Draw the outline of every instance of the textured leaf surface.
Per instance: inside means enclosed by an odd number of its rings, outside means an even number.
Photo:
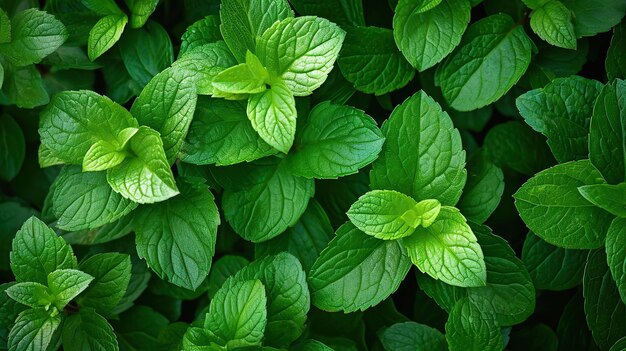
[[[617,218],[612,221],[607,233],[606,244],[606,252],[609,269],[614,280],[623,302],[626,301],[626,223],[626,219],[622,218]]]
[[[411,351],[416,349],[426,349],[436,351],[443,351],[447,350],[446,340],[443,334],[436,329],[423,324],[410,321],[410,322],[397,323],[379,333],[379,338],[383,346],[386,351]]]
[[[91,30],[89,33],[88,50],[89,59],[93,61],[111,48],[120,38],[128,21],[128,17],[124,14],[110,14],[100,19]]]
[[[470,220],[476,223],[482,223],[488,219],[493,212],[498,206],[504,190],[504,176],[502,170],[488,159],[485,152],[475,154],[469,161],[468,167],[468,178],[462,195],[457,206],[463,215]]]
[[[64,323],[62,337],[64,349],[68,351],[101,350],[108,350],[115,351],[119,350],[117,339],[113,329],[106,319],[95,312],[91,309],[82,309],[79,313],[69,316]]]
[[[614,215],[622,218],[626,218],[626,183],[621,183],[617,185],[599,184],[582,186],[577,189],[584,198],[598,207],[601,208]]]
[[[572,14],[569,9],[558,0],[551,0],[541,7],[534,10],[531,17],[530,24],[534,32],[542,39],[553,45],[568,49],[576,49],[577,45],[576,40],[576,35],[572,19]]]
[[[61,325],[62,319],[61,315],[57,315],[51,318],[48,311],[42,308],[36,309],[29,309],[20,313],[15,322],[8,337],[8,348],[10,351],[33,350],[45,350],[50,344],[57,328]]]
[[[92,256],[81,262],[79,269],[95,278],[80,297],[79,302],[80,306],[85,307],[93,308],[98,312],[105,315],[111,311],[121,300],[125,294],[130,281],[132,267],[130,258],[127,254],[113,253],[100,253]]]
[[[446,332],[446,338],[450,351],[500,351],[503,347],[503,338],[494,312],[488,301],[483,298],[463,298],[458,300],[450,314],[445,326]]]
[[[47,280],[47,285],[54,297],[54,303],[59,311],[60,311],[72,300],[87,288],[94,278],[94,277],[77,269],[58,269],[48,275]]]
[[[607,76],[610,81],[616,78],[622,79],[626,79],[626,58],[623,54],[626,50],[626,23],[624,22],[614,27],[613,34],[610,45],[608,49],[605,64]]]

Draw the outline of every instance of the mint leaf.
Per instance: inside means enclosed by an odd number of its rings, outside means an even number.
[[[452,52],[459,43],[470,19],[470,4],[468,0],[422,1],[399,0],[395,10],[395,14],[393,18],[393,32],[396,44],[407,60],[419,71],[425,70],[435,65]]]
[[[220,23],[219,16],[215,15],[209,15],[204,18],[196,22],[189,26],[181,38],[181,44],[179,54],[179,59],[186,53],[198,47],[205,45],[214,43],[223,40],[220,30]],[[226,46],[226,50],[230,55],[230,50]],[[236,60],[233,59],[234,63],[231,66],[236,64]]]
[[[219,215],[212,194],[204,184],[191,184],[184,182],[179,182],[181,191],[180,195],[161,203],[138,208],[135,215],[134,222],[136,237],[137,252],[160,277],[174,284],[188,289],[195,290],[207,276],[215,249],[215,243],[217,227],[220,222]]]
[[[68,166],[62,169],[54,184],[53,197],[53,213],[58,220],[56,226],[65,230],[73,231],[96,228],[115,221],[129,213],[136,208],[137,204],[124,198],[119,194],[113,191],[107,182],[105,172],[81,172],[80,167]]]
[[[588,202],[578,191],[579,186],[604,183],[601,175],[588,160],[580,160],[561,164],[538,173],[528,181],[514,194],[515,204],[523,220],[532,231],[547,242],[560,247],[576,249],[588,249],[602,247],[607,229],[612,218],[610,214]]]
[[[257,40],[256,53],[270,73],[280,77],[284,82],[287,88],[296,96],[305,96],[309,95],[323,84],[332,68],[341,48],[346,33],[336,25],[323,18],[308,16],[294,18],[290,17],[275,23],[262,34]]]
[[[447,350],[446,340],[443,334],[436,329],[420,323],[409,321],[410,322],[397,323],[385,329],[378,333],[379,338],[383,346],[386,351],[411,351],[416,349],[426,349],[436,351],[443,351]]]
[[[221,21],[220,27],[223,38],[238,62],[244,62],[247,51],[255,52],[256,42],[261,35],[276,22],[289,17],[293,17],[293,13],[287,1],[285,0],[263,0],[259,1],[247,0],[223,0],[221,4],[219,13]]]
[[[586,200],[616,216],[624,218],[626,215],[626,183],[621,183],[617,185],[599,184],[582,186],[578,188],[579,192]]]
[[[448,58],[437,71],[438,81],[441,87],[443,95],[450,106],[458,111],[469,111],[477,109],[492,103],[502,97],[523,75],[530,64],[532,43],[525,33],[522,26],[515,24],[510,16],[503,14],[488,16],[471,25],[465,34],[464,39],[457,51]]]
[[[12,244],[12,250],[10,255],[11,263],[11,269],[17,281],[22,282],[29,281],[44,284],[48,284],[47,280],[48,274],[58,269],[69,269],[76,268],[77,262],[72,250],[65,242],[63,238],[59,237],[48,227],[41,221],[35,217],[32,217],[27,220],[16,234]]]
[[[346,34],[346,38],[338,60],[339,67],[344,76],[357,90],[367,93],[378,95],[382,95],[401,88],[414,78],[415,70],[398,49],[393,39],[393,32],[387,28],[369,27],[349,27]]]
[[[141,124],[149,127],[160,133],[165,153],[170,164],[175,160],[181,147],[194,114],[197,98],[193,81],[188,79],[183,71],[171,68],[156,75],[145,87],[132,105],[131,113]]]
[[[160,0],[125,0],[125,2],[128,6],[131,12],[131,24],[132,28],[140,28],[145,24],[149,17],[155,10]]]
[[[48,287],[53,295],[55,305],[60,312],[66,305],[77,296],[86,289],[94,278],[94,277],[77,269],[59,269],[50,273],[47,278]]]
[[[255,94],[260,93],[266,90],[270,79],[269,74],[258,58],[251,52],[247,50],[245,63],[240,64],[229,68],[221,72],[214,77],[212,83],[214,89],[222,93],[235,94]]]
[[[11,66],[5,68],[5,72],[3,89],[10,103],[14,104],[21,108],[33,108],[47,104],[50,100],[48,93],[41,77],[40,73],[34,65],[30,65],[22,67]]]
[[[503,338],[494,312],[488,301],[483,298],[462,298],[456,302],[454,308],[451,312],[445,326],[446,332],[446,338],[450,351],[464,350],[473,351],[498,351],[503,349]]]
[[[619,0],[560,0],[564,5],[572,11],[574,20],[574,25],[577,36],[592,36],[598,33],[609,31],[613,26],[617,25],[624,16],[626,9],[626,3]]]
[[[551,0],[539,8],[535,9],[532,13],[530,23],[531,27],[536,34],[542,39],[553,45],[563,48],[575,50],[577,46],[575,29],[574,28],[572,14],[569,9],[558,0]]]
[[[84,172],[104,171],[121,163],[126,158],[127,154],[124,149],[130,139],[139,129],[134,127],[128,127],[119,132],[117,140],[111,142],[103,140],[99,140],[93,144],[84,156],[82,168]]]
[[[617,78],[622,79],[626,79],[626,59],[622,53],[626,50],[626,23],[620,23],[614,27],[613,34],[610,45],[608,49],[605,64],[606,71],[609,81]]]
[[[111,48],[120,38],[128,21],[128,17],[125,14],[122,13],[118,14],[110,14],[100,19],[91,30],[89,33],[88,50],[88,55],[90,60],[93,61]]]
[[[214,93],[212,82],[216,75],[228,68],[236,64],[236,60],[232,55],[223,41],[218,41],[214,43],[202,45],[188,51],[179,58],[172,66],[177,69],[183,69],[187,74],[187,79],[195,80],[196,88],[196,93],[200,95],[210,95]]]
[[[67,317],[63,326],[63,332],[62,337],[64,350],[70,351],[91,350],[107,350],[115,351],[119,350],[118,342],[113,329],[106,319],[101,316],[92,309],[82,309],[77,313]]]
[[[19,125],[10,115],[4,115],[0,117],[0,142],[3,146],[2,150],[0,153],[0,179],[8,181],[14,178],[19,172],[24,161],[25,151],[26,148],[24,135]]]
[[[543,134],[548,138],[548,144],[556,159],[561,162],[565,162],[589,157],[588,142],[589,127],[594,104],[602,88],[601,82],[576,76],[571,76],[566,78],[557,78],[542,88],[529,91],[516,99],[516,106],[527,124],[531,126],[534,130]]]
[[[114,142],[118,137],[120,131],[126,128],[137,127],[137,122],[125,109],[108,98],[91,91],[80,90],[82,91],[65,91],[54,96],[50,103],[41,114],[39,133],[41,137],[42,145],[49,149],[52,156],[71,164],[82,164],[84,156],[92,145],[99,140]],[[97,120],[94,116],[98,116]]]
[[[208,296],[212,299],[221,286],[224,284],[229,277],[234,276],[237,272],[250,263],[248,260],[240,256],[230,255],[226,255],[215,261],[211,268],[208,279]]]
[[[12,351],[27,350],[46,350],[51,343],[54,333],[61,324],[62,320],[62,315],[51,316],[48,311],[42,308],[35,308],[26,310],[20,313],[16,320],[8,336],[8,349]]]
[[[398,241],[387,241],[374,238],[363,233],[350,223],[346,223],[337,229],[336,236],[322,252],[311,269],[308,279],[313,304],[322,310],[352,312],[359,310],[364,310],[379,303],[396,291],[410,269],[410,262],[405,250]]]
[[[199,97],[194,118],[191,124],[187,138],[181,149],[180,157],[184,162],[196,164],[215,164],[219,166],[231,165],[244,162],[250,162],[274,154],[276,150],[263,141],[253,128],[246,114],[246,103],[242,101],[232,101]]]
[[[44,307],[44,308],[48,309],[50,305],[54,302],[54,298],[47,286],[36,282],[23,282],[12,285],[5,290],[5,293],[12,299],[22,304],[32,308]]]
[[[323,102],[312,109],[302,131],[300,132],[296,141],[295,152],[289,154],[287,160],[292,173],[309,178],[335,178],[355,173],[360,169],[376,159],[383,145],[384,139],[374,120],[362,111],[351,107]]]
[[[266,305],[267,301],[265,289],[260,280],[237,281],[231,278],[216,294],[212,301],[203,326],[208,329],[210,337],[219,345],[229,349],[239,347],[260,345],[263,338],[267,320],[267,312]]]
[[[179,193],[163,149],[163,143],[158,132],[142,125],[129,142],[129,148],[134,156],[128,157],[119,165],[107,170],[107,181],[114,191],[120,194],[125,198],[138,203],[152,203],[166,200]]]
[[[314,184],[313,180],[292,175],[284,163],[273,161],[268,161],[263,164],[233,168],[238,180],[237,184],[226,185],[222,197],[222,208],[226,219],[237,233],[246,239],[256,243],[268,240],[277,236],[282,233],[289,227],[294,225],[305,210],[309,201],[314,192]]]
[[[468,166],[468,179],[459,202],[457,206],[466,218],[476,223],[482,223],[486,221],[499,205],[505,187],[504,180],[504,176],[502,170],[490,161],[484,151],[475,153],[470,159]]]
[[[612,276],[621,297],[622,301],[626,301],[626,273],[624,265],[626,257],[626,248],[624,240],[626,233],[626,219],[620,218],[615,218],[611,223],[607,233],[606,244],[607,263]]]
[[[11,23],[7,13],[3,10],[0,9],[0,44],[9,43],[11,40]]]
[[[92,256],[81,262],[79,269],[95,278],[90,285],[82,294],[78,300],[79,305],[83,308],[89,307],[94,308],[96,312],[107,315],[118,304],[126,292],[131,276],[131,271],[132,267],[130,258],[127,254],[113,253],[100,253]]]
[[[591,122],[589,138],[589,158],[591,162],[602,174],[609,184],[614,184],[622,182],[626,179],[626,138],[625,134],[626,126],[626,81],[617,79],[613,82],[605,85],[595,103]]]
[[[396,107],[387,121],[383,123],[382,132],[386,140],[379,158],[373,163],[370,178],[372,189],[386,189],[399,191],[417,200],[428,199],[436,199],[444,206],[456,204],[461,195],[466,180],[465,153],[462,148],[460,136],[449,117],[431,97],[421,90]]]
[[[65,42],[68,37],[68,33],[64,25],[52,15],[46,12],[35,9],[28,9],[16,14],[11,21],[11,41],[8,43],[0,44],[0,53],[12,63],[17,66],[26,66],[34,63],[38,63],[45,57],[52,53]]]
[[[402,241],[413,263],[423,272],[428,274],[434,278],[455,286],[468,287],[485,286],[487,278],[483,253],[472,230],[467,224],[465,219],[455,207],[443,206],[433,224],[426,228],[418,227],[413,234]]]

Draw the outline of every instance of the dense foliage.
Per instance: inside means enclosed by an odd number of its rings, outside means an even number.
[[[0,350],[139,350],[460,350],[626,350],[626,19],[626,0],[111,0],[0,0]]]

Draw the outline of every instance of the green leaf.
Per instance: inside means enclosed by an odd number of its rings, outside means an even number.
[[[42,59],[50,54],[63,44],[68,37],[68,33],[64,25],[52,15],[46,12],[31,8],[18,13],[12,18],[11,25],[11,42],[0,44],[0,53],[12,63],[17,66],[26,66],[35,63],[39,63]]]
[[[42,80],[41,75],[36,66],[32,65],[21,67],[11,66],[6,68],[3,89],[10,102],[21,108],[33,108],[47,104],[50,100],[48,93]]]
[[[0,9],[0,44],[10,43],[11,39],[11,23],[7,13],[4,10]]]
[[[296,17],[290,17],[275,23],[258,38],[256,49],[257,55],[271,74],[282,78],[287,88],[296,96],[305,96],[309,95],[323,84],[332,68],[341,48],[346,33],[336,25],[323,18],[308,16]]]
[[[564,5],[572,11],[574,20],[574,26],[578,37],[585,36],[591,36],[608,31],[614,26],[618,24],[623,17],[626,10],[626,3],[619,0],[560,0]]]
[[[5,290],[5,291],[8,296],[15,301],[32,308],[44,307],[47,310],[54,301],[54,297],[48,287],[42,284],[35,282],[23,282],[12,285]]]
[[[128,111],[108,98],[91,91],[80,90],[82,91],[65,91],[54,96],[48,106],[42,111],[41,116],[39,132],[42,144],[49,149],[51,155],[62,160],[66,163],[75,164],[82,164],[84,156],[93,144],[100,140],[114,142],[118,139],[120,130],[131,127],[137,127],[137,122]]]
[[[615,218],[611,223],[607,233],[606,246],[607,261],[612,276],[616,284],[621,297],[622,301],[626,301],[626,268],[624,264],[626,261],[626,247],[625,243],[626,235],[626,219],[622,218]]]
[[[268,240],[277,236],[282,233],[289,227],[294,225],[305,210],[309,201],[314,192],[314,184],[313,180],[292,175],[284,164],[272,160],[265,163],[233,168],[233,176],[237,178],[237,184],[226,186],[222,198],[222,206],[225,218],[237,233],[246,239],[256,243]]]
[[[188,129],[194,114],[197,100],[197,96],[195,92],[195,85],[192,80],[188,79],[184,71],[171,68],[156,75],[146,86],[132,105],[131,113],[141,124],[149,127],[160,133],[165,153],[170,164],[177,158],[178,153],[187,134]]]
[[[35,308],[26,310],[20,313],[15,322],[8,337],[8,351],[36,350],[46,350],[51,343],[54,334],[57,328],[61,325],[62,319],[62,315],[51,316],[48,311],[42,308]]]
[[[215,15],[209,15],[189,26],[181,38],[181,44],[179,54],[179,59],[186,53],[198,47],[205,45],[214,43],[223,40],[220,30],[220,23],[219,16]],[[236,65],[236,60],[233,59],[234,63],[228,66]],[[228,53],[230,54],[230,50],[225,46]]]
[[[614,344],[611,347],[609,351],[624,351],[622,350],[626,349],[626,337],[624,337],[620,339]]]
[[[450,351],[499,351],[503,349],[503,338],[493,309],[489,302],[483,298],[463,298],[458,300],[450,314],[445,326],[446,332],[446,338]]]
[[[522,253],[522,259],[528,270],[536,289],[557,291],[570,289],[578,286],[582,282],[584,269],[588,253],[588,251],[584,250],[563,249],[549,244],[531,232],[529,232],[524,242]]]
[[[378,334],[380,340],[383,346],[386,351],[412,351],[418,349],[437,351],[447,351],[446,339],[443,334],[436,329],[423,324],[410,321],[409,322],[397,323],[385,329]]]
[[[460,42],[470,20],[470,4],[468,0],[422,1],[400,0],[396,6],[393,21],[393,32],[396,44],[407,60],[419,71],[423,71],[435,65],[452,52]]]
[[[64,350],[71,351],[95,351],[100,350],[115,351],[119,350],[117,339],[112,327],[107,320],[98,314],[92,309],[82,309],[77,313],[68,316],[63,326],[63,332],[62,337]]]
[[[75,231],[96,228],[115,221],[129,213],[136,208],[137,204],[124,198],[119,194],[113,191],[107,182],[105,172],[81,172],[80,167],[68,166],[62,169],[54,184],[53,197],[53,213],[58,220],[56,226],[64,230]]]
[[[4,283],[0,285],[0,348],[8,349],[7,345],[8,335],[19,314],[23,311],[27,309],[27,307],[19,303],[11,298],[6,294],[6,290],[16,283]]]
[[[603,250],[599,249],[590,252],[587,261],[583,283],[584,309],[588,327],[591,331],[594,341],[599,348],[604,350],[608,349],[617,341],[626,335],[626,307],[621,299],[617,285],[613,280],[607,264],[607,257]]]
[[[450,106],[458,111],[469,111],[477,109],[492,103],[502,97],[523,75],[530,64],[532,43],[525,33],[522,26],[515,23],[511,17],[505,14],[499,14],[483,18],[469,27],[459,48],[437,69],[437,76],[443,95]]]
[[[399,191],[417,200],[436,199],[446,206],[456,204],[461,195],[466,180],[465,157],[460,136],[449,117],[431,97],[420,91],[395,108],[388,120],[383,123],[382,132],[386,140],[379,158],[373,163],[370,175],[372,189],[386,189]]]
[[[248,50],[254,53],[256,48],[256,42],[261,35],[276,22],[289,17],[293,17],[293,13],[287,1],[285,0],[263,0],[259,1],[247,0],[225,0],[221,2],[220,11],[221,26],[220,27],[223,38],[238,62],[244,62],[246,53]]]
[[[87,8],[92,11],[97,13],[99,15],[106,16],[106,15],[123,13],[122,11],[115,2],[115,0],[81,0],[80,2]]]
[[[181,191],[180,195],[161,203],[138,208],[135,215],[134,224],[136,235],[137,252],[160,277],[178,286],[194,290],[201,284],[208,274],[215,249],[215,243],[217,227],[220,222],[218,211],[212,194],[204,184],[191,184],[184,182],[179,182]]]
[[[415,71],[399,50],[394,41],[392,31],[386,28],[370,27],[348,27],[345,41],[338,60],[339,68],[346,79],[358,90],[369,94],[382,95],[401,88],[408,84],[414,77]]]
[[[140,28],[145,24],[149,17],[155,10],[160,0],[125,0],[125,2],[128,6],[131,12],[131,24],[132,28]]]
[[[122,13],[118,14],[110,14],[100,19],[91,30],[89,33],[88,50],[88,55],[90,60],[93,61],[111,48],[120,38],[128,21],[128,17],[125,14]]]
[[[411,265],[405,250],[398,241],[388,241],[377,239],[359,231],[354,225],[348,222],[337,229],[336,236],[322,252],[311,269],[308,279],[313,304],[320,309],[327,311],[342,311],[347,313],[366,309],[379,303],[396,291],[408,272]]]
[[[100,253],[92,256],[83,261],[79,266],[80,270],[94,277],[94,279],[78,300],[79,305],[83,308],[94,308],[96,312],[107,315],[120,302],[126,292],[130,281],[132,268],[130,258],[127,254],[113,253]]]
[[[99,140],[91,146],[83,158],[82,169],[85,172],[103,171],[118,165],[126,158],[127,154],[124,149],[130,139],[139,129],[134,127],[130,127],[122,130],[118,135],[117,140],[112,143],[104,140]]]
[[[321,2],[317,0],[291,0],[289,1],[299,15],[313,15],[329,19],[329,20],[334,22],[343,27],[356,26],[361,26],[365,25],[362,0],[328,0]]]
[[[557,78],[542,88],[529,91],[516,99],[516,105],[525,122],[536,131],[541,133],[548,138],[548,143],[556,159],[561,162],[565,162],[580,159],[588,158],[589,153],[588,149],[589,127],[594,104],[602,88],[602,84],[597,81],[576,76],[572,76],[565,78]]]
[[[299,338],[305,330],[305,324],[310,307],[310,298],[306,280],[306,276],[299,261],[289,253],[282,253],[257,260],[237,272],[232,279],[239,282],[257,279],[264,285],[267,296],[267,324],[265,331],[264,345],[282,348]]]
[[[294,97],[285,83],[281,81],[272,82],[271,88],[261,93],[249,96],[247,110],[247,115],[254,129],[265,142],[283,153],[287,153],[292,146],[295,135],[297,114]]]
[[[499,205],[505,186],[503,173],[501,169],[490,161],[483,150],[470,158],[468,166],[468,179],[459,202],[457,206],[466,218],[476,223],[482,223],[486,221]]]
[[[197,104],[195,115],[191,124],[187,138],[183,145],[179,156],[184,162],[201,165],[206,164],[215,164],[219,166],[231,165],[244,162],[250,162],[276,153],[275,149],[263,141],[253,128],[246,114],[246,103],[242,101],[232,101],[200,97]]]
[[[263,338],[267,320],[267,311],[266,307],[267,301],[265,289],[260,280],[238,281],[230,278],[216,294],[212,301],[203,326],[208,329],[210,337],[219,345],[229,349],[240,347],[260,345]]]
[[[152,203],[166,200],[179,194],[172,172],[163,149],[163,143],[158,132],[142,125],[129,143],[129,148],[134,156],[128,157],[119,165],[107,170],[107,181],[114,191],[120,194],[125,198],[138,203]]]
[[[412,261],[420,270],[434,278],[455,286],[468,287],[485,286],[487,278],[483,253],[472,230],[467,224],[465,219],[455,207],[443,206],[433,224],[426,228],[418,227],[412,235],[406,238],[402,242],[407,249],[408,254]]]
[[[547,3],[551,1],[552,0],[522,0],[523,3],[531,9],[535,10],[543,6]]]
[[[15,177],[19,172],[23,164],[26,148],[24,135],[19,125],[10,115],[2,115],[0,118],[0,144],[4,146],[0,152],[0,179],[7,181],[9,181]]]
[[[578,188],[579,192],[586,200],[616,216],[624,218],[626,215],[626,183],[621,183],[617,185],[601,184],[582,186]]]
[[[374,161],[382,149],[384,139],[374,120],[362,111],[348,106],[331,104],[330,102],[324,102],[315,106],[311,111],[304,127],[296,140],[295,152],[289,154],[287,160],[291,169],[294,174],[310,178],[335,178],[355,173],[361,168]]]
[[[514,195],[515,203],[521,217],[529,228],[536,234],[547,242],[560,247],[576,249],[590,249],[602,247],[609,224],[612,218],[610,214],[588,202],[578,191],[578,187],[585,185],[600,184],[604,183],[601,175],[588,160],[580,160],[561,164],[538,173],[524,184]]]
[[[10,260],[11,242],[14,238],[16,233],[27,219],[28,220],[31,216],[38,216],[38,211],[20,202],[14,201],[3,201],[0,205],[0,270],[9,271],[10,269]]]
[[[236,64],[236,60],[232,55],[223,41],[218,41],[214,43],[202,45],[190,50],[180,57],[172,66],[177,69],[181,69],[187,72],[187,79],[195,80],[196,88],[196,93],[200,95],[210,95],[214,93],[212,82],[216,75],[222,71]]]
[[[534,32],[542,39],[553,45],[563,48],[575,50],[577,48],[575,28],[574,28],[572,14],[569,9],[558,0],[551,0],[541,7],[534,10],[531,15],[530,24]]]
[[[60,311],[72,300],[87,288],[94,278],[94,277],[77,269],[59,269],[50,273],[47,278],[47,285],[54,297],[54,302],[58,310]]]
[[[244,267],[249,264],[249,261],[243,257],[232,255],[224,255],[214,263],[211,268],[208,279],[208,296],[212,299],[221,286],[225,283],[228,278],[235,275],[240,270]]]
[[[10,256],[11,262],[11,268],[15,277],[18,282],[23,282],[27,281],[48,284],[47,280],[48,274],[58,269],[71,269],[76,268],[77,262],[72,250],[65,242],[62,238],[57,236],[54,232],[41,221],[35,217],[30,217],[15,235]]]
[[[593,116],[591,120],[589,140],[589,159],[593,164],[602,174],[609,184],[616,184],[626,180],[625,170],[626,165],[626,81],[618,79],[604,86],[594,105]]]
[[[245,62],[222,71],[213,78],[212,84],[214,89],[222,93],[235,94],[254,94],[261,93],[267,89],[270,78],[269,74],[258,58],[251,52],[247,50]]]
[[[605,61],[605,65],[607,76],[610,81],[617,78],[622,79],[626,79],[626,58],[623,54],[626,50],[626,22],[622,22],[614,27],[613,34]]]

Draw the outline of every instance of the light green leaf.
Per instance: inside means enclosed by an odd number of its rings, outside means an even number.
[[[626,2],[619,0],[560,0],[564,5],[572,11],[574,20],[574,26],[578,37],[585,36],[593,36],[599,33],[609,31],[613,26],[617,25],[624,16],[626,9]]]
[[[395,108],[390,117],[382,126],[383,135],[386,140],[379,158],[373,163],[370,175],[372,189],[386,189],[398,191],[410,196],[417,201],[425,199],[436,199],[446,206],[456,204],[461,195],[466,180],[465,159],[465,151],[463,151],[460,136],[449,117],[431,97],[420,91]]]
[[[591,120],[589,140],[589,158],[591,162],[602,174],[609,184],[616,184],[626,180],[626,93],[626,81],[617,79],[613,82],[605,85],[597,99],[593,111],[593,116]]]
[[[93,61],[111,48],[120,38],[128,21],[128,17],[125,14],[121,13],[119,14],[110,14],[100,19],[89,32],[88,45],[88,55],[90,60]]]
[[[378,336],[386,351],[413,351],[418,349],[437,351],[447,351],[446,339],[443,334],[438,330],[429,326],[411,321],[408,322],[397,323],[379,332]]]
[[[626,56],[622,54],[626,51],[626,22],[622,22],[614,27],[613,34],[605,61],[605,65],[607,76],[610,81],[617,78],[622,79],[626,79]]]
[[[221,31],[223,38],[238,62],[244,62],[246,53],[248,50],[255,53],[256,46],[256,42],[261,35],[276,22],[294,16],[287,0],[223,0],[220,7]]]
[[[171,68],[158,74],[149,82],[135,101],[131,109],[131,114],[137,119],[140,124],[145,125],[159,132],[168,161],[172,164],[176,158],[184,140],[195,111],[197,96],[195,92],[195,84],[187,76],[183,70]]]
[[[135,214],[134,224],[136,235],[137,252],[160,277],[178,286],[194,290],[203,282],[209,272],[213,255],[215,251],[215,244],[217,229],[220,220],[217,208],[212,194],[204,184],[191,184],[184,182],[180,182],[181,194],[163,203],[140,207]]]
[[[601,175],[588,160],[580,160],[561,164],[538,173],[524,184],[514,195],[515,203],[521,217],[529,228],[536,234],[547,242],[560,247],[576,249],[590,249],[602,246],[612,217],[610,214],[588,202],[578,191],[578,187],[585,185],[600,184],[604,183]]]
[[[80,168],[67,166],[62,169],[54,184],[53,195],[53,213],[58,220],[56,226],[64,230],[73,231],[96,228],[115,221],[129,213],[136,208],[137,204],[124,198],[119,194],[113,191],[107,182],[105,172],[81,172]]]
[[[119,350],[118,342],[113,329],[106,319],[96,313],[93,309],[86,308],[80,310],[78,313],[68,316],[63,326],[63,332],[62,337],[64,350],[69,351],[98,351],[102,350],[115,351]]]
[[[219,16],[215,15],[209,15],[204,18],[196,22],[189,26],[181,38],[181,44],[179,54],[179,59],[186,53],[198,47],[218,42],[223,40],[220,30],[220,23]],[[227,46],[224,44],[227,52],[231,55]],[[234,65],[238,62],[233,58],[234,63],[228,66]]]
[[[341,48],[346,33],[336,25],[323,18],[308,16],[296,17],[290,17],[275,23],[258,38],[256,49],[257,55],[271,74],[282,78],[288,89],[296,96],[307,96],[323,84],[332,68]]]
[[[116,141],[111,142],[104,140],[99,140],[92,145],[83,158],[82,168],[83,172],[103,171],[118,165],[126,158],[127,154],[124,149],[129,140],[138,130],[138,128],[132,127],[121,130]]]
[[[273,160],[263,164],[245,165],[232,168],[232,177],[237,179],[237,184],[225,186],[222,198],[222,204],[225,218],[237,233],[246,239],[256,243],[268,240],[277,236],[296,223],[306,208],[308,203],[314,192],[314,184],[313,180],[292,175],[286,165]]]
[[[474,234],[464,218],[456,208],[447,206],[442,206],[438,216],[432,225],[426,228],[418,227],[413,234],[402,241],[413,263],[423,272],[448,284],[464,287],[476,287],[486,285],[487,275],[483,253]]]
[[[82,294],[78,300],[78,304],[83,308],[94,308],[97,312],[105,315],[113,310],[121,300],[125,294],[131,277],[131,261],[129,255],[117,253],[100,253],[92,256],[81,262],[79,269],[95,278],[90,285]]]
[[[258,58],[251,52],[247,50],[245,62],[222,71],[213,78],[212,83],[214,89],[223,93],[234,94],[254,94],[261,93],[266,90],[269,85],[270,78],[269,74]]]
[[[18,282],[23,282],[27,281],[47,284],[47,278],[48,274],[58,269],[72,269],[77,267],[77,261],[70,246],[66,244],[64,240],[48,227],[41,221],[35,217],[30,217],[16,234],[12,244],[12,250],[10,255],[11,263],[11,268],[15,277]]]
[[[616,216],[626,218],[626,183],[621,183],[617,185],[599,184],[582,186],[578,188],[579,192],[586,200]]]
[[[410,269],[411,264],[405,250],[399,241],[388,241],[377,239],[359,231],[353,224],[348,222],[339,228],[336,236],[321,254],[311,269],[308,280],[311,291],[312,302],[317,307],[326,311],[342,311],[347,313],[366,309],[379,303],[396,291]]]
[[[355,173],[361,168],[374,161],[380,153],[384,139],[374,120],[362,111],[349,106],[331,104],[330,102],[323,102],[312,109],[302,131],[299,134],[295,144],[294,152],[289,154],[287,160],[293,173],[308,178],[335,178]]]
[[[45,57],[52,53],[65,42],[68,37],[68,33],[63,23],[47,12],[32,8],[18,13],[12,18],[10,27],[11,39],[9,43],[0,44],[0,53],[12,63],[17,66],[26,66],[34,63],[38,63]]]
[[[129,148],[134,155],[133,157],[128,157],[119,165],[107,170],[107,181],[114,191],[120,194],[125,198],[138,203],[152,203],[166,200],[179,193],[171,170],[163,149],[163,145],[159,133],[145,126],[141,126],[138,131],[129,142]]]
[[[51,155],[71,164],[82,164],[84,156],[92,145],[99,140],[113,142],[117,140],[121,130],[131,127],[137,127],[137,122],[126,109],[106,97],[91,91],[80,90],[82,91],[66,91],[55,95],[48,106],[42,111],[41,115],[39,132],[42,144],[49,149]]]
[[[393,32],[396,44],[407,60],[419,71],[425,70],[435,65],[452,52],[455,47],[459,44],[469,22],[471,6],[468,0],[422,1],[400,0],[396,6],[393,21]]]
[[[498,206],[505,188],[504,177],[502,170],[488,159],[484,151],[480,151],[470,158],[468,166],[468,179],[459,202],[457,206],[466,218],[476,223],[484,223]]]
[[[5,290],[5,293],[12,299],[24,305],[34,308],[43,307],[47,309],[54,301],[54,297],[48,287],[42,284],[35,282],[23,282],[12,285]]]
[[[0,144],[4,146],[0,151],[0,179],[7,181],[12,180],[19,172],[22,166],[24,160],[26,148],[24,135],[18,123],[9,115],[2,115],[0,118]]]
[[[626,219],[622,218],[615,218],[611,223],[607,233],[606,244],[606,248],[607,260],[609,268],[622,300],[626,302],[626,244]]]
[[[47,278],[47,285],[54,297],[54,303],[58,310],[60,311],[72,300],[76,297],[88,287],[94,277],[79,270],[73,269],[59,269],[50,273]]]
[[[149,17],[155,10],[160,0],[125,0],[125,2],[128,6],[131,12],[131,24],[132,28],[140,28],[145,24]]]
[[[236,64],[237,62],[223,41],[218,41],[214,43],[202,45],[188,51],[179,58],[172,66],[177,69],[181,69],[188,73],[186,78],[195,81],[197,91],[195,92],[200,95],[209,95],[213,94],[213,87],[211,83],[217,74],[226,69]]]
[[[266,306],[267,302],[266,291],[260,280],[238,281],[230,278],[216,294],[211,303],[204,325],[213,341],[219,345],[229,349],[240,347],[260,345],[263,338],[267,320],[267,311]]]
[[[338,60],[339,68],[346,79],[353,84],[354,88],[363,92],[378,95],[382,95],[401,88],[414,78],[415,71],[399,50],[393,39],[393,32],[387,28],[369,27],[348,27],[345,41]]]
[[[575,50],[577,48],[576,35],[573,23],[572,14],[569,9],[558,0],[551,0],[541,7],[534,10],[531,15],[530,24],[534,32],[542,39],[553,45],[563,48]]]
[[[8,338],[8,351],[37,350],[46,350],[51,343],[54,334],[57,328],[61,325],[62,319],[62,315],[58,314],[52,317],[44,308],[35,308],[26,310],[20,313],[11,329]]]
[[[446,332],[446,338],[450,351],[501,351],[503,348],[503,337],[494,312],[492,307],[486,299],[482,298],[463,298],[458,300],[450,314],[445,326]]]
[[[492,103],[502,97],[524,74],[530,63],[532,42],[525,33],[523,27],[515,22],[511,17],[505,14],[499,14],[483,18],[469,27],[458,50],[448,58],[437,70],[437,76],[443,95],[450,106],[458,111],[469,111],[477,109]]]
[[[264,141],[281,152],[287,153],[291,147],[293,143],[295,135],[297,114],[294,97],[285,83],[281,81],[272,82],[271,88],[261,93],[249,96],[247,110],[247,115],[253,127]]]
[[[565,162],[580,159],[588,158],[589,153],[588,149],[589,127],[593,110],[593,106],[602,88],[602,84],[597,81],[576,76],[572,76],[565,78],[557,78],[543,88],[532,90],[516,98],[516,106],[527,124],[531,126],[534,130],[543,134],[548,138],[548,143],[556,159],[561,162]]]

